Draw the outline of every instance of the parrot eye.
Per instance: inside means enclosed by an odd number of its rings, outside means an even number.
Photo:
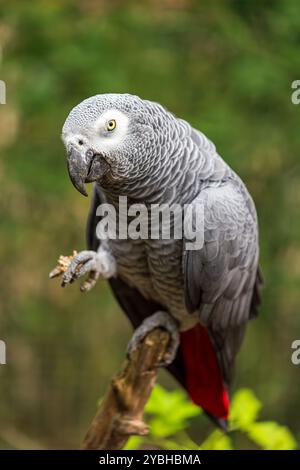
[[[116,127],[116,122],[113,118],[111,121],[110,119],[107,123],[106,127],[107,131],[113,131]]]

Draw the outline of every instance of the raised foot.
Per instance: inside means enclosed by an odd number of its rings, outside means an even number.
[[[112,255],[107,251],[101,248],[98,252],[89,250],[85,250],[78,253],[74,252],[73,257],[60,257],[57,266],[50,274],[50,278],[56,277],[62,275],[62,287],[73,282],[88,273],[88,278],[81,286],[81,291],[85,292],[90,290],[96,283],[100,276],[103,278],[108,278],[114,275],[116,271],[116,264]]]
[[[101,269],[99,265],[98,256],[97,252],[91,251],[85,250],[87,251],[82,251],[73,258],[68,267],[66,271],[62,277],[62,282],[61,284],[63,288],[66,284],[73,283],[77,279],[83,276],[88,273],[93,274],[91,284],[90,288],[85,288],[86,281],[81,287],[81,291],[90,290],[95,284],[100,275]],[[91,277],[90,275],[89,281]]]
[[[162,311],[159,311],[149,317],[147,317],[135,331],[127,347],[127,354],[128,356],[136,349],[138,345],[145,337],[149,333],[153,330],[157,328],[161,328],[167,331],[170,335],[170,341],[165,355],[162,361],[156,365],[159,367],[164,367],[172,363],[175,358],[179,344],[180,338],[179,340],[178,324],[172,316],[166,312]]]

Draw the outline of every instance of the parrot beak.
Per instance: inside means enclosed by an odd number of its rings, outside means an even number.
[[[74,186],[79,192],[85,196],[88,196],[85,187],[85,183],[89,183],[95,181],[101,181],[101,178],[106,174],[109,169],[109,166],[105,159],[99,154],[90,149],[83,155],[81,152],[71,145],[67,148],[67,164],[69,176]]]
[[[84,185],[87,175],[89,166],[85,160],[81,153],[72,146],[69,146],[67,153],[67,166],[70,179],[75,188],[84,196],[88,196]]]

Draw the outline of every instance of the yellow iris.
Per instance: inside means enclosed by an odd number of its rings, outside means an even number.
[[[115,129],[116,125],[116,121],[112,119],[113,120],[109,120],[107,124],[107,131],[111,131]]]

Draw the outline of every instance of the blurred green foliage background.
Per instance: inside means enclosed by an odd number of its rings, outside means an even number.
[[[215,142],[220,154],[244,179],[256,202],[260,219],[261,261],[266,282],[263,307],[259,319],[251,323],[239,360],[234,388],[249,387],[264,404],[262,418],[288,425],[300,443],[300,368],[291,364],[291,342],[300,337],[300,171],[299,158],[300,136],[300,107],[291,103],[291,82],[300,78],[300,6],[297,0],[241,1],[146,0],[142,1],[94,0],[33,0],[29,2],[12,0],[0,3],[0,42],[2,53],[0,77],[7,85],[7,105],[0,105],[0,181],[1,192],[0,295],[0,337],[7,343],[7,365],[0,366],[0,447],[30,448],[77,447],[95,411],[97,400],[122,361],[131,329],[105,284],[101,282],[89,295],[80,294],[77,284],[62,291],[58,282],[48,280],[48,273],[59,255],[85,248],[85,221],[89,203],[74,190],[67,177],[64,149],[60,139],[61,128],[70,109],[84,98],[99,93],[128,92],[159,102],[203,131]],[[212,426],[203,415],[194,421],[190,432],[196,440],[202,440]],[[163,371],[160,381],[170,388],[176,385]],[[243,448],[250,444],[237,435],[234,447]]]

